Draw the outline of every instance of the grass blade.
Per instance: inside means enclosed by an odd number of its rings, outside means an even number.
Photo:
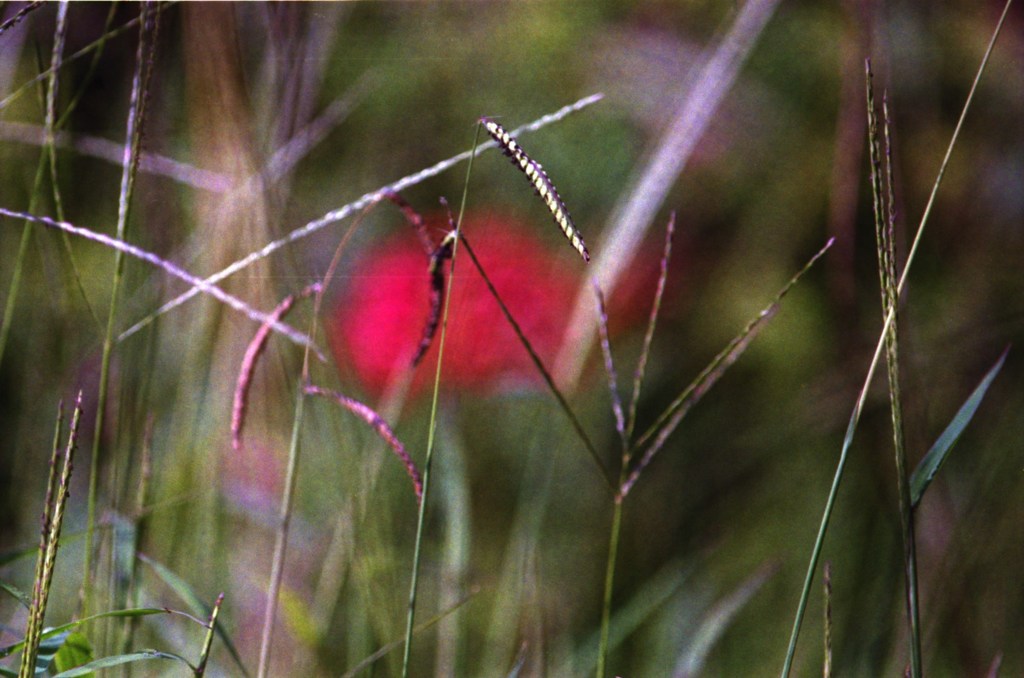
[[[922,459],[912,474],[910,481],[911,503],[916,507],[929,485],[978,409],[994,379],[1001,370],[1009,352],[1009,347],[1007,347],[979,384],[960,408],[950,423]]]
[[[685,654],[680,658],[673,675],[683,677],[699,675],[703,668],[712,649],[735,616],[778,569],[776,565],[764,564],[734,591],[713,605],[704,617]]]
[[[185,664],[194,674],[195,668],[184,658],[177,654],[151,649],[147,649],[131,653],[105,657],[67,671],[56,674],[53,678],[71,678],[91,674],[98,669],[108,668],[136,662],[156,659],[173,660]]]

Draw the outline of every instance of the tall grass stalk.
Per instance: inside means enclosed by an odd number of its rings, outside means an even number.
[[[783,678],[789,677],[795,654],[795,649],[825,537],[847,461],[852,442],[875,370],[879,361],[893,317],[893,312],[887,312],[879,338],[863,384],[855,403],[843,441],[840,456],[812,550],[781,674]],[[939,168],[896,289],[897,298],[901,295],[904,288],[949,161],[960,134],[965,119],[1009,10],[1012,0],[1007,0],[981,61]]]
[[[303,383],[296,384],[295,405],[283,493],[279,509],[277,529],[270,578],[264,612],[257,672],[257,678],[265,678],[268,674],[275,616],[283,574],[290,524],[292,513],[300,450],[300,435],[306,396]],[[304,361],[303,382],[307,373],[308,350]]]
[[[891,131],[887,97],[883,95],[883,111],[882,140],[879,135],[879,129],[873,89],[870,60],[865,62],[865,69],[869,146],[876,241],[883,316],[893,316],[886,335],[885,348],[894,442],[894,451],[901,526],[904,551],[905,588],[910,643],[910,670],[913,678],[920,678],[922,672],[917,583],[917,572],[913,514],[906,465],[906,443],[903,425],[899,372],[898,296],[896,292],[895,210],[892,171]],[[879,150],[884,138],[884,154]]]
[[[78,393],[63,457],[63,465],[59,474],[57,470],[60,459],[61,422],[63,415],[63,405],[58,406],[58,414],[50,463],[50,470],[42,520],[42,527],[33,587],[32,601],[29,613],[18,678],[30,678],[36,674],[36,661],[42,636],[47,602],[49,597],[64,516],[69,494],[74,452],[77,444],[77,434],[82,411],[82,393]]]
[[[51,60],[50,74],[47,80],[44,110],[44,149],[49,161],[52,198],[57,219],[64,220],[63,202],[59,186],[55,139],[55,132],[58,126],[56,111],[58,94],[58,73],[61,64],[67,32],[67,17],[69,1],[63,0],[58,7]],[[70,237],[66,232],[61,232],[61,240],[68,259],[74,283],[89,313],[100,327],[100,322],[91,305],[86,294],[77,260],[72,249]]]
[[[223,592],[217,597],[209,618],[207,632],[204,638],[204,642],[201,650],[199,663],[197,665],[194,672],[196,678],[202,678],[205,672],[211,650],[216,627],[217,619],[225,596]]]
[[[475,127],[475,133],[472,147],[468,155],[468,162],[458,216],[455,222],[455,239],[453,243],[451,261],[449,267],[449,284],[445,292],[437,359],[432,395],[428,432],[427,448],[423,465],[422,488],[422,496],[419,506],[407,611],[406,628],[402,664],[402,677],[407,678],[409,673],[418,589],[420,564],[422,555],[426,513],[428,505],[432,462],[435,442],[440,385],[442,371],[448,319],[461,226],[465,211],[473,162],[478,150],[481,126],[479,122]]]
[[[149,2],[144,2],[140,8],[140,27],[127,121],[122,173],[118,204],[116,238],[124,242],[128,223],[144,122],[148,87],[155,47],[156,16]],[[111,296],[101,358],[96,417],[91,451],[87,505],[87,518],[82,590],[82,615],[89,616],[92,606],[92,559],[96,514],[99,456],[104,429],[111,359],[114,342],[114,325],[119,306],[124,264],[124,252],[116,249],[115,254]]]

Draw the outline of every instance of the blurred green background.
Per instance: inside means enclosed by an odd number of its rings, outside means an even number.
[[[900,262],[904,260],[971,83],[1002,7],[996,2],[792,2],[775,7],[683,169],[624,265],[651,284],[669,211],[677,212],[676,248],[638,420],[644,429],[829,236],[837,244],[784,301],[779,315],[686,419],[627,499],[613,604],[615,676],[684,674],[689,653],[705,658],[700,675],[773,675],[781,667],[801,585],[846,426],[881,326],[866,152],[863,58],[873,58],[876,85],[891,97]],[[469,148],[478,116],[495,116],[510,129],[598,91],[603,101],[520,140],[546,166],[599,261],[615,208],[623,202],[742,6],[732,2],[608,2],[169,4],[162,8],[143,147],[234,182],[243,182],[336,101],[340,112],[292,167],[232,192],[196,186],[142,169],[127,239],[202,276],[381,186]],[[917,513],[925,667],[931,675],[982,675],[1001,656],[1003,676],[1024,674],[1024,598],[1023,389],[1019,348],[1024,331],[1024,14],[1012,8],[948,169],[903,298],[901,363],[909,455],[915,465],[1006,345],[1013,344],[1006,366]],[[549,392],[528,389],[442,398],[419,614],[423,621],[468,595],[469,601],[416,641],[414,675],[507,675],[521,652],[527,675],[584,675],[593,671],[611,513],[609,493]],[[173,569],[207,600],[226,592],[224,619],[250,669],[255,663],[301,354],[291,344],[272,338],[253,385],[245,453],[232,453],[228,431],[237,368],[256,325],[206,298],[196,298],[115,347],[100,464],[99,589],[112,597],[111,527],[132,513],[145,445],[154,460],[142,552]],[[308,404],[272,675],[337,675],[402,634],[417,515],[407,480],[373,433],[326,401]],[[83,532],[90,442],[114,255],[96,244],[72,241],[87,306],[59,236],[34,226],[0,372],[0,552],[36,544],[56,402],[83,388],[87,412],[66,534]],[[839,675],[901,675],[907,658],[899,523],[888,404],[881,373],[867,404],[822,557],[832,563],[834,663]],[[82,91],[57,154],[58,185],[67,221],[113,234],[121,161],[92,156],[81,140],[123,141],[138,31],[133,28],[111,39],[91,71],[88,55],[61,70],[58,111]],[[327,228],[224,282],[225,289],[263,310],[322,274],[350,219]],[[31,87],[0,110],[0,207],[27,211],[41,151],[42,89]],[[527,188],[493,151],[474,164],[467,204],[531,219],[554,250],[567,247]],[[46,4],[0,38],[0,89],[6,98],[50,61],[56,5]],[[590,350],[582,377],[567,395],[611,467],[620,453],[598,353]],[[123,330],[187,287],[131,259],[115,327]],[[340,295],[351,267],[387,234],[407,227],[392,207],[369,212],[342,259],[334,289]],[[49,624],[75,615],[84,542],[70,538],[60,556]],[[384,411],[417,461],[426,449],[429,400],[415,397]],[[200,631],[184,621],[143,621],[136,644],[183,652],[199,645]],[[822,672],[823,601],[816,583],[797,656],[798,676]],[[66,56],[100,38],[111,7],[93,2],[70,7]],[[463,195],[464,164],[403,192],[422,211]],[[0,220],[0,298],[7,304],[23,226]],[[621,381],[627,386],[645,328],[642,319],[614,334]],[[384,407],[344,366],[317,366],[314,380]],[[175,594],[144,568],[137,589],[144,604],[182,607]],[[20,637],[19,607],[8,598],[0,602],[4,645]],[[29,590],[32,560],[5,563],[0,578]],[[765,579],[732,615],[724,613],[734,593],[760,574]],[[53,216],[52,185],[44,180],[35,212]],[[399,651],[377,663],[371,675],[397,674]],[[113,9],[112,28],[136,18],[137,4]],[[213,654],[220,676],[238,671],[222,648]],[[298,329],[309,324],[308,305],[289,317]],[[587,292],[589,270],[568,258]],[[710,632],[716,642],[705,655],[698,646]],[[637,294],[643,319],[650,292]]]

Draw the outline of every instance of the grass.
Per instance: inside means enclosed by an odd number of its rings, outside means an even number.
[[[859,181],[832,176],[852,113],[831,109],[842,73],[828,45],[890,28],[882,16],[861,27],[839,8],[786,8],[769,0],[719,8],[535,4],[512,16],[504,6],[421,5],[397,16],[391,6],[45,5],[6,9],[1,39],[0,143],[7,153],[0,190],[0,274],[5,306],[0,338],[0,614],[0,675],[638,675],[937,675],[1024,670],[1014,634],[1024,619],[1015,574],[1021,561],[1018,478],[1020,380],[1012,346],[1022,318],[1013,180],[1020,122],[993,123],[998,110],[1018,110],[1001,18],[966,2],[953,13],[902,19],[918,42],[946,50],[946,20],[961,27],[956,48],[980,63],[974,82],[901,52],[911,44],[882,38],[871,49],[887,94],[858,108],[869,153]],[[386,260],[390,233],[426,248],[420,270],[379,273],[382,291],[416,275],[436,304],[401,323],[415,337],[385,383],[369,383],[341,335],[342,319],[381,300],[351,298],[360,264]],[[488,235],[473,230],[485,211],[530,224],[540,244],[528,262],[489,258]],[[841,198],[857,231],[826,232],[828,190],[858,192]],[[703,53],[687,79],[671,63],[698,25]],[[480,129],[484,120],[541,197],[534,200]],[[530,367],[465,381],[492,354]],[[441,194],[461,195],[457,218],[426,212]],[[69,432],[47,412],[78,392]],[[870,388],[884,354],[887,393]],[[383,353],[394,330],[381,319],[376,342]],[[116,144],[114,163],[89,154]],[[625,54],[648,65],[619,72]],[[929,100],[921,82],[945,87]]]

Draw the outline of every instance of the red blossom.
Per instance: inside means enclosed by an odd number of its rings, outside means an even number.
[[[400,230],[365,253],[351,273],[329,324],[331,347],[341,369],[351,369],[369,391],[379,394],[391,380],[410,368],[429,313],[430,280],[427,255],[413,233]],[[480,214],[466,216],[462,227],[484,269],[544,364],[550,369],[559,350],[578,290],[589,271],[561,241],[541,239],[535,227],[504,215]],[[458,391],[492,392],[509,388],[536,387],[544,382],[464,250],[459,254],[454,278],[448,321],[442,387]],[[432,382],[440,338],[440,329],[413,380],[414,391]],[[637,321],[646,315],[647,291],[638,303],[612,305],[613,322],[618,311]],[[445,220],[427,218],[433,234]]]

